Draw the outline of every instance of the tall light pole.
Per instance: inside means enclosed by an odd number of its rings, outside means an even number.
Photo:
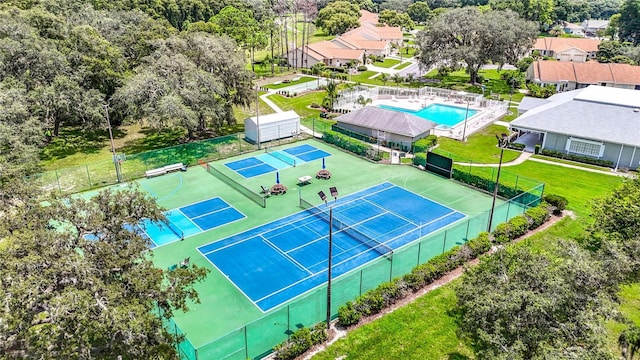
[[[332,271],[332,242],[333,228],[332,224],[333,220],[333,207],[327,204],[327,196],[323,191],[319,191],[318,194],[321,199],[325,204],[329,206],[329,222],[328,245],[328,267],[327,272],[328,276],[327,285],[327,300],[326,319],[327,329],[330,329],[331,321],[331,305]],[[330,194],[334,197],[334,201],[337,200],[338,192],[335,187],[330,187]]]
[[[496,183],[494,189],[491,210],[490,208],[490,213],[488,223],[487,232],[491,232],[491,230],[493,219],[496,200],[498,193],[499,185],[499,181],[503,156],[504,149],[508,144],[507,138],[502,138],[497,135],[498,143],[498,147],[500,147],[500,153],[499,164],[497,173],[496,178]]]
[[[464,123],[463,132],[462,138],[463,142],[466,142],[466,132],[468,116],[469,108],[470,104],[470,100],[464,96],[467,94],[464,92],[460,92],[459,95],[461,95],[465,97],[466,101],[466,110]]]
[[[259,112],[259,98],[258,85],[256,80],[256,130],[256,137],[257,147],[258,151],[261,147],[260,138],[260,133]]]
[[[108,127],[108,130],[109,134],[113,160],[116,172],[117,180],[118,184],[122,182],[122,178],[119,161],[118,162],[118,157],[116,151],[110,121],[108,110],[108,104],[104,104],[105,112],[105,116]]]

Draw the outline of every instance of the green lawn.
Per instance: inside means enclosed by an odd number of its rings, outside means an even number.
[[[371,77],[376,74],[378,73],[370,70],[366,70],[368,71],[363,71],[356,75],[352,75],[351,77],[351,81],[358,83],[375,85],[382,86],[385,84],[377,77],[373,79],[368,79]],[[387,81],[386,84],[388,85],[391,81]]]
[[[407,61],[405,62],[404,62],[394,68],[394,70],[401,70],[407,67],[412,64],[411,62]]]
[[[306,76],[302,76],[299,80],[293,81],[291,81],[287,83],[282,82],[278,84],[270,84],[263,86],[264,88],[275,89],[279,89],[283,88],[297,84],[304,83],[317,80],[315,79],[317,78]]]
[[[302,117],[319,116],[320,110],[318,109],[312,109],[308,107],[311,103],[322,104],[322,100],[326,95],[326,91],[317,91],[294,97],[289,98],[276,94],[269,96],[269,99],[284,111],[293,110]]]
[[[505,127],[497,125],[490,125],[473,134],[467,138],[467,142],[441,137],[438,138],[439,146],[433,151],[446,156],[451,157],[458,162],[467,162],[491,164],[496,164],[499,162],[500,150],[497,146],[497,141],[495,136],[507,132]],[[506,149],[503,155],[503,162],[508,162],[517,158],[521,153],[518,151]]]
[[[379,67],[386,68],[390,68],[394,66],[395,65],[400,64],[401,61],[397,59],[386,58],[384,61],[380,62],[377,61],[372,64],[373,65]]]
[[[395,311],[390,314],[350,332],[348,336],[337,341],[326,350],[311,358],[315,360],[331,360],[340,358],[351,359],[414,359],[418,360],[427,359],[470,359],[473,354],[470,348],[456,337],[456,320],[453,313],[455,302],[455,294],[451,284],[430,292],[412,303]]]

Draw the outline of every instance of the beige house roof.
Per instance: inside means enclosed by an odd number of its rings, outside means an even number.
[[[349,31],[342,35],[344,37],[355,37],[360,38],[366,40],[373,40],[398,41],[402,41],[403,37],[402,30],[398,27],[381,26],[377,26],[370,24],[366,23],[359,27]]]
[[[343,44],[352,48],[365,49],[380,50],[384,50],[388,43],[382,40],[364,40],[360,38],[353,36],[342,36],[333,40],[333,42],[337,42]]]
[[[538,80],[544,83],[557,83],[563,81],[575,82],[582,84],[598,84],[602,83],[631,84],[640,84],[640,66],[636,66],[625,64],[602,63],[592,62],[581,63],[552,61],[535,61],[532,65],[534,72],[534,79]]]
[[[379,16],[378,14],[370,12],[366,10],[360,10],[361,15],[359,19],[359,22],[361,25],[365,23],[376,24],[378,24]]]
[[[543,38],[538,38],[535,43],[533,49],[536,50],[544,50],[557,52],[561,52],[570,48],[575,48],[587,52],[596,52],[601,41],[597,39],[581,38],[566,38],[547,37]]]
[[[319,60],[326,59],[338,59],[361,60],[365,51],[360,49],[343,48],[334,43],[330,41],[322,41],[315,43],[310,44],[305,47],[309,50],[309,54],[315,58]]]

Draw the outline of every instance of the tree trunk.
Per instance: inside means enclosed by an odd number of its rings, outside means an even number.
[[[480,67],[480,65],[468,65],[468,70],[470,77],[470,83],[473,84],[477,83],[477,78]]]
[[[271,74],[273,77],[274,73],[274,60],[275,62],[274,54],[274,50],[273,33],[273,27],[271,27],[270,31],[270,35],[271,53],[271,65],[270,63],[271,70]]]
[[[285,15],[284,18],[284,31],[285,49],[285,54],[287,54],[289,53],[288,30],[287,20],[288,16]],[[290,70],[290,65],[288,61],[287,62],[287,70]]]

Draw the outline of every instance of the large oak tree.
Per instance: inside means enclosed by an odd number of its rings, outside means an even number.
[[[428,68],[433,66],[440,67],[459,68],[462,64],[466,65],[472,83],[477,82],[477,75],[481,66],[491,62],[499,64],[514,63],[532,46],[537,33],[537,25],[533,22],[521,19],[513,11],[495,11],[481,12],[476,8],[470,7],[447,11],[430,20],[424,30],[418,33],[416,41],[419,47],[418,58],[420,62]]]

